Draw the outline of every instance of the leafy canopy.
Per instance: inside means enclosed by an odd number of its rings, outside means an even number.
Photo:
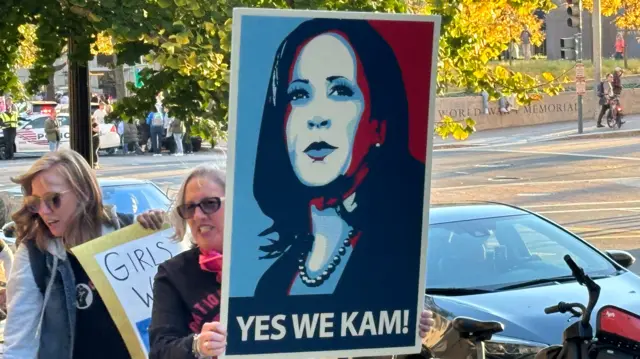
[[[613,21],[616,26],[621,29],[634,31],[636,30],[640,30],[640,0],[600,0],[601,14],[604,16],[615,16]],[[593,0],[583,0],[583,4],[584,8],[593,13]]]
[[[255,7],[368,11],[443,15],[437,70],[437,91],[440,96],[453,87],[479,92],[485,89],[494,101],[501,93],[505,95],[515,94],[521,104],[540,98],[542,93],[555,94],[562,90],[560,81],[549,73],[540,78],[489,65],[514,40],[518,43],[521,31],[527,26],[535,43],[541,42],[540,21],[532,14],[539,9],[547,11],[554,7],[552,0],[431,0],[416,2],[408,0],[101,0],[5,0],[0,6],[0,12],[6,20],[0,26],[0,91],[13,91],[17,82],[13,70],[17,64],[32,63],[31,81],[26,88],[31,91],[46,83],[52,62],[64,52],[68,36],[78,42],[78,51],[69,55],[71,60],[86,61],[91,57],[91,47],[105,53],[101,39],[109,39],[120,63],[135,64],[142,55],[147,62],[160,64],[160,69],[149,67],[141,71],[143,87],[128,86],[135,96],[119,99],[113,115],[143,118],[153,107],[157,94],[163,93],[163,102],[175,116],[184,119],[209,139],[224,136],[227,120],[232,8],[237,7]],[[437,126],[437,134],[463,139],[473,132],[474,121],[470,118],[459,123],[445,117]],[[33,47],[19,46],[31,41]]]

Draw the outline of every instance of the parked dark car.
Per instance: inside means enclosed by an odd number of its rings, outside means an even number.
[[[430,211],[426,281],[426,305],[435,312],[436,325],[423,342],[423,354],[409,358],[475,358],[475,348],[465,340],[460,341],[449,328],[454,317],[465,316],[485,321],[494,320],[504,323],[504,330],[486,343],[487,358],[533,358],[536,353],[547,345],[561,344],[563,331],[568,324],[570,314],[545,315],[544,309],[561,301],[587,303],[587,291],[574,280],[563,258],[568,253],[602,288],[600,299],[594,311],[607,304],[615,305],[635,313],[640,313],[640,277],[626,269],[636,260],[632,255],[623,251],[601,251],[568,230],[539,215],[521,208],[502,204],[484,203],[438,206],[433,206]]]

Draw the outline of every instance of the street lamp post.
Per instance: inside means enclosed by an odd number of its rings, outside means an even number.
[[[586,92],[586,83],[584,71],[583,56],[583,40],[582,36],[583,20],[582,16],[583,8],[581,0],[566,0],[568,17],[567,21],[567,25],[572,28],[576,28],[578,32],[571,38],[561,38],[561,59],[575,60],[576,64],[576,81],[575,83],[577,96],[578,114],[578,133],[583,133],[583,96]]]

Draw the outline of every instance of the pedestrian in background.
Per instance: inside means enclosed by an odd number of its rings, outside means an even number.
[[[523,51],[523,55],[525,60],[530,60],[531,58],[531,34],[528,29],[529,28],[525,27],[521,34],[521,38]]]
[[[620,96],[621,95],[622,87],[621,79],[623,72],[621,68],[620,67],[616,67],[613,76],[612,86],[613,88],[613,92],[616,96]]]
[[[136,154],[142,154],[143,152],[139,145],[138,130],[136,125],[133,119],[130,119],[124,126],[124,136],[123,134],[124,142],[124,153],[128,155],[129,148],[132,148]]]
[[[624,55],[625,41],[622,33],[617,33],[615,44],[615,59],[616,59],[620,60],[624,58]]]
[[[99,293],[70,249],[133,223],[133,216],[117,214],[114,207],[103,205],[102,195],[95,173],[81,155],[69,148],[46,154],[36,161],[26,173],[11,180],[21,186],[24,197],[23,206],[11,216],[16,224],[18,245],[7,287],[7,301],[8,315],[5,326],[3,359],[70,358],[90,358],[95,359],[130,358],[127,348]]]
[[[56,110],[53,110],[51,116],[45,120],[45,132],[46,138],[48,142],[50,152],[54,152],[58,150],[60,145],[61,139],[61,133],[60,128],[61,124],[57,117]]]
[[[176,144],[176,151],[175,156],[183,156],[184,154],[183,142],[182,142],[184,131],[184,127],[181,120],[177,118],[174,118],[171,124],[170,131],[172,132],[175,144]]]
[[[612,85],[614,78],[613,74],[608,73],[606,79],[599,84],[597,88],[597,94],[599,98],[599,105],[602,107],[597,120],[597,127],[600,128],[605,127],[602,124],[602,119],[609,108],[610,110],[610,105],[609,100],[614,97],[613,87]]]
[[[150,125],[151,143],[152,151],[154,156],[161,156],[162,140],[164,129],[164,117],[162,112],[157,111],[150,114],[150,118],[148,117],[147,121]]]
[[[117,119],[117,133],[119,134],[120,138],[120,144],[122,148],[123,154],[127,154],[126,146],[127,148],[127,144],[124,140],[124,135],[125,121],[121,119]]]
[[[100,128],[98,123],[95,118],[92,118],[92,144],[94,155],[94,169],[100,169],[99,162],[99,155],[98,155],[100,143]]]
[[[15,104],[13,104],[11,96],[5,99],[5,111],[2,113],[0,113],[0,120],[2,121],[4,142],[5,144],[5,159],[14,159],[14,150],[15,142],[18,120],[18,110]]]

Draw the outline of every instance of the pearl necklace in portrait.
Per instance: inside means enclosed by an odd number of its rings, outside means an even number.
[[[306,266],[306,261],[310,251],[301,253],[299,260],[299,275],[304,284],[310,287],[317,287],[323,284],[331,275],[342,260],[341,258],[346,254],[347,248],[352,245],[352,241],[360,233],[353,230],[348,232],[348,238],[344,240],[342,245],[338,250],[338,254],[335,255],[322,273],[312,279],[308,274]]]

